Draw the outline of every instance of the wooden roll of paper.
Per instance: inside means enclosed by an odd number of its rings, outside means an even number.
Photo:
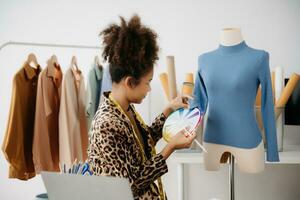
[[[194,85],[194,80],[193,73],[187,73],[186,75],[185,82],[193,83]]]
[[[177,96],[177,93],[176,78],[175,65],[174,60],[174,56],[167,56],[166,60],[167,62],[167,68],[168,80],[169,86],[170,98],[173,99]]]
[[[191,96],[193,95],[194,83],[188,82],[184,82],[182,88],[182,95],[186,95]]]
[[[159,78],[161,82],[165,95],[168,100],[170,100],[169,86],[168,81],[168,75],[165,73],[161,73],[160,75],[159,73]]]
[[[281,95],[277,102],[275,103],[276,107],[285,107],[286,104],[294,89],[298,82],[300,78],[299,74],[293,73],[290,78],[288,82],[283,90]],[[281,113],[282,109],[278,109],[280,110],[275,110],[275,114],[276,118],[276,120]]]

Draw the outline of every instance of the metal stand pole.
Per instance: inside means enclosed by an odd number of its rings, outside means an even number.
[[[234,188],[235,190],[234,175],[234,169],[235,165],[234,167],[235,161],[234,157],[231,153],[230,158],[229,173],[229,199],[231,200],[235,200],[235,193]]]

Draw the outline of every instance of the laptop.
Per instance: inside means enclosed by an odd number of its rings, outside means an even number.
[[[41,172],[42,179],[46,188],[48,195],[49,200],[87,200],[85,199],[94,200],[133,200],[133,195],[128,180],[124,178],[104,176],[90,176],[74,174],[70,174],[50,172]]]

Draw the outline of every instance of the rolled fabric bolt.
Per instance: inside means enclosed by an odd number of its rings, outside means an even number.
[[[286,104],[288,100],[296,86],[300,78],[299,74],[293,73],[290,78],[288,82],[283,90],[281,95],[277,102],[275,103],[276,107],[284,107]],[[275,113],[276,119],[278,118],[282,111],[282,109],[278,109],[274,111],[276,112]]]
[[[194,83],[188,82],[184,82],[182,88],[182,95],[186,95],[191,96],[193,95]]]
[[[170,94],[169,90],[168,75],[165,73],[161,73],[159,76],[159,78],[163,87],[163,88],[165,95],[169,101],[170,99]]]
[[[193,73],[187,73],[186,75],[185,82],[193,83],[194,85],[194,82]]]
[[[174,99],[177,95],[176,77],[175,69],[174,56],[167,56],[166,60],[167,62],[167,67],[168,79],[170,95],[170,99]]]

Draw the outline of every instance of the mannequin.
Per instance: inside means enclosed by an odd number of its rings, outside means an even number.
[[[248,173],[257,173],[263,171],[265,162],[264,153],[264,144],[255,119],[254,110],[254,102],[258,86],[260,82],[264,83],[264,93],[263,100],[266,106],[264,113],[265,118],[264,123],[268,130],[268,161],[279,161],[277,147],[273,103],[270,97],[272,97],[272,92],[269,87],[269,76],[268,53],[264,51],[250,48],[244,42],[240,29],[236,28],[227,28],[220,31],[220,47],[216,50],[204,54],[199,57],[199,68],[194,93],[195,99],[192,104],[192,107],[199,106],[201,111],[205,113],[208,102],[209,108],[203,145],[207,151],[204,155],[204,166],[206,170],[214,171],[219,169],[221,159],[226,154],[230,153],[236,158],[237,164],[240,170]],[[256,64],[261,62],[261,66]]]

